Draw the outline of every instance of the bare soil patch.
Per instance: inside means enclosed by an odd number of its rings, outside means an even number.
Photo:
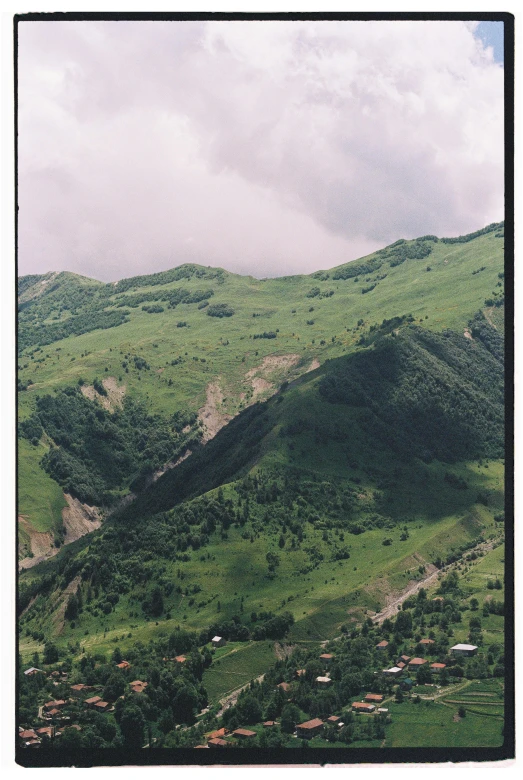
[[[287,369],[292,367],[298,363],[299,359],[299,354],[289,354],[287,355],[269,355],[264,358],[260,366],[252,368],[246,373],[246,377],[250,379],[256,375],[259,374],[266,376],[271,374],[275,371],[282,368]]]
[[[30,541],[30,547],[33,557],[25,557],[19,561],[19,569],[26,569],[31,568],[40,562],[54,555],[58,550],[54,546],[54,537],[52,532],[40,532],[33,529],[25,516],[19,515],[18,520],[19,526],[28,534]]]
[[[66,531],[64,540],[64,544],[68,544],[78,539],[101,526],[101,517],[97,507],[87,505],[82,503],[77,499],[68,494],[63,493],[68,505],[62,511],[62,519],[64,527]]]
[[[267,392],[275,389],[274,384],[261,377],[255,377],[252,379],[253,395],[253,399]]]
[[[204,426],[204,432],[202,440],[205,443],[214,437],[222,427],[223,427],[232,419],[231,415],[224,413],[221,409],[224,397],[220,387],[218,381],[209,383],[207,387],[207,396],[205,405],[199,409],[198,414],[199,418]]]
[[[115,377],[108,377],[102,380],[102,384],[107,392],[107,396],[103,396],[96,391],[92,385],[85,385],[81,386],[81,391],[84,396],[93,401],[97,401],[108,411],[112,412],[117,408],[122,406],[123,398],[126,392],[126,385],[118,385],[117,381]]]

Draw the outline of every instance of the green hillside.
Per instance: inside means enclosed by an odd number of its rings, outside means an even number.
[[[453,688],[422,712],[419,745],[463,745],[500,745],[502,706],[496,706],[491,724],[481,705],[481,686],[502,675],[502,551],[504,512],[503,227],[497,224],[460,239],[424,238],[395,244],[362,260],[308,276],[258,280],[192,265],[108,285],[65,273],[20,279],[19,432],[19,499],[21,556],[27,556],[37,533],[59,545],[70,515],[101,507],[103,526],[80,537],[33,567],[26,557],[19,579],[19,647],[22,663],[66,672],[73,681],[93,686],[115,709],[93,718],[76,700],[70,714],[86,733],[63,741],[70,747],[120,747],[133,741],[125,719],[139,720],[138,744],[146,731],[158,746],[195,746],[212,727],[253,725],[259,746],[267,743],[259,719],[284,716],[285,695],[272,692],[277,681],[294,681],[298,667],[308,670],[292,717],[303,719],[340,712],[375,679],[381,623],[394,653],[413,650],[429,628],[439,643],[430,660],[448,659],[450,639],[484,644],[480,662],[452,672],[450,682],[472,702],[470,719],[453,734]],[[413,704],[398,697],[391,704],[395,714],[364,729],[348,718],[343,744],[407,746],[400,724],[413,721]],[[28,727],[49,692],[47,683],[21,679],[22,721]],[[338,657],[332,692],[313,692],[313,679],[324,671],[315,660],[326,644]],[[218,717],[220,699],[264,674],[258,694],[241,694],[236,705]],[[124,695],[131,678],[114,666],[124,658],[130,662],[132,679],[148,681],[147,691]],[[413,597],[421,586],[446,602],[442,609]],[[295,721],[274,746],[292,747]],[[480,607],[483,615],[464,624],[460,613]],[[217,634],[228,644],[215,650],[208,643]],[[335,744],[326,731],[316,746]],[[70,695],[62,679],[55,696]]]
[[[187,265],[168,271],[106,284],[67,273],[23,277],[19,281],[19,413],[22,420],[33,414],[38,397],[82,382],[86,395],[102,402],[111,413],[126,398],[145,403],[146,413],[159,414],[167,423],[173,416],[197,412],[207,419],[208,436],[253,401],[266,399],[285,380],[291,380],[325,361],[358,348],[367,341],[373,328],[385,320],[405,315],[435,332],[450,328],[462,333],[479,308],[502,334],[503,270],[503,228],[501,223],[458,240],[429,238],[397,243],[360,261],[310,275],[263,280],[234,275],[222,270]],[[43,512],[35,512],[22,487],[19,493],[19,512],[25,516],[29,526],[42,530]],[[40,471],[41,452],[36,449],[24,455],[28,469]],[[120,479],[119,489],[125,493],[138,474],[134,466]],[[59,530],[62,518],[57,512],[46,513],[47,530]]]

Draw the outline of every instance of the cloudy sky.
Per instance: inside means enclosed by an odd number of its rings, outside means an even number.
[[[501,25],[452,22],[267,22],[52,22],[22,22],[19,26],[18,158],[19,172],[19,275],[65,269],[107,281],[195,262],[261,277],[312,271],[352,260],[397,239],[427,234],[452,235],[468,232],[503,218],[503,71],[500,42]]]

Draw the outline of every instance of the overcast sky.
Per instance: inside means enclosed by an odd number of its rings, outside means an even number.
[[[195,262],[261,277],[312,271],[352,260],[398,239],[428,234],[453,235],[468,232],[503,218],[503,73],[498,25],[453,22],[228,22],[24,22],[19,25],[19,275],[65,269],[107,281]]]

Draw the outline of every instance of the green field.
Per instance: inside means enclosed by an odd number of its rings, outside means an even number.
[[[386,727],[385,747],[496,747],[503,744],[502,728],[504,720],[470,712],[467,707],[467,716],[458,720],[456,718],[459,705],[447,705],[441,701],[414,703],[410,701],[400,704],[391,701],[389,708],[392,722]]]
[[[231,649],[229,645],[219,649],[226,651],[218,659],[214,658],[212,666],[204,672],[203,681],[211,703],[215,703],[221,698],[247,683],[265,672],[268,666],[272,665],[276,659],[273,642],[261,641],[247,644]]]

